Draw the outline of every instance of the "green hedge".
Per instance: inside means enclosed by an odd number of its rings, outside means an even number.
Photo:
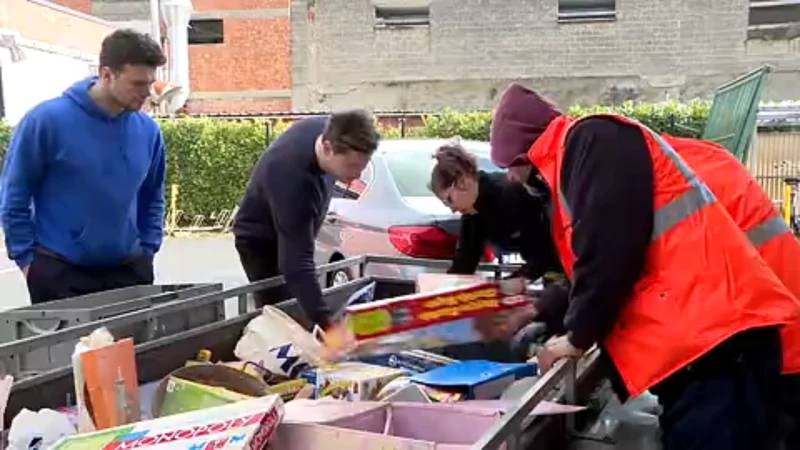
[[[254,164],[267,143],[268,136],[272,139],[285,129],[286,123],[278,121],[250,120],[228,120],[204,118],[159,119],[166,140],[168,164],[167,183],[179,185],[179,207],[184,213],[183,218],[187,220],[198,214],[208,216],[225,209],[232,209],[242,193]],[[670,102],[654,104],[642,104],[626,103],[617,107],[575,106],[569,109],[568,113],[576,116],[605,111],[617,112],[640,121],[656,131],[683,136],[697,136],[703,128],[710,102],[694,101],[684,104]],[[491,112],[461,112],[447,109],[438,114],[425,116],[421,126],[403,130],[406,137],[450,137],[457,135],[466,139],[487,140],[491,121]],[[0,121],[0,158],[4,153],[10,134],[10,126]],[[389,138],[401,137],[400,128],[381,127],[382,136]]]
[[[4,161],[5,152],[11,137],[11,133],[12,129],[6,121],[0,118],[0,162]]]

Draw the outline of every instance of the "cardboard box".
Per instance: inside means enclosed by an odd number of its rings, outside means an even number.
[[[318,368],[315,381],[317,398],[324,397],[329,395],[349,401],[360,401],[373,400],[379,391],[390,381],[405,374],[404,370],[356,362],[345,362],[337,364]]]
[[[289,404],[295,411],[292,419],[281,424],[271,446],[272,450],[305,450],[320,449],[333,450],[368,449],[467,450],[486,433],[501,415],[498,409],[462,407],[457,404],[442,405],[419,403],[378,403],[368,402],[343,405],[332,402],[326,402]]]
[[[131,450],[135,449],[162,450],[179,448],[200,450],[211,449],[236,449],[261,450],[265,448],[274,434],[283,416],[283,403],[277,395],[260,398],[208,409],[175,415],[159,419],[137,423],[90,433],[71,436],[58,441],[50,450]]]
[[[134,345],[132,338],[125,338],[104,346],[88,349],[79,353],[80,367],[85,385],[86,397],[82,399],[91,420],[93,426],[81,426],[87,431],[100,430],[136,422],[141,419],[141,413]]]
[[[231,390],[216,386],[212,386],[187,380],[174,376],[169,376],[166,388],[159,410],[158,417],[164,417],[186,412],[204,410],[215,407],[251,399],[254,398]]]
[[[421,293],[436,291],[441,289],[454,288],[472,285],[489,281],[489,277],[481,275],[461,275],[449,274],[427,273],[422,273],[417,276],[416,283],[416,292]]]
[[[269,386],[270,391],[281,396],[282,400],[288,401],[294,398],[305,386],[309,384],[308,381],[302,378],[294,379],[285,381],[275,384]]]
[[[481,340],[476,321],[488,315],[525,306],[531,304],[525,295],[525,283],[519,279],[490,281],[392,298],[348,307],[347,312],[348,321],[356,342],[354,353],[360,355],[395,353],[403,350],[433,348],[477,342]]]
[[[362,362],[399,369],[403,370],[409,374],[419,374],[457,361],[456,360],[440,355],[422,350],[411,350],[403,352],[379,355],[365,355],[358,359]]]

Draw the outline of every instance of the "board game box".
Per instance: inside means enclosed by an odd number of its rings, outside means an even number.
[[[485,316],[522,307],[531,304],[525,294],[525,282],[519,279],[478,282],[462,286],[445,288],[361,304],[349,306],[346,312],[349,325],[356,342],[354,353],[362,355],[394,353],[405,350],[433,348],[477,342],[481,339],[476,322]]]
[[[131,450],[135,449],[158,450],[175,449],[198,450],[224,449],[261,450],[265,449],[276,430],[283,416],[283,403],[277,395],[264,397],[207,409],[174,415],[154,420],[140,422],[95,432],[75,435],[60,439],[49,450]]]

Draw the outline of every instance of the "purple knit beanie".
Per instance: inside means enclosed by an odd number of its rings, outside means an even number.
[[[528,164],[527,153],[534,142],[545,130],[552,120],[563,114],[550,100],[534,91],[516,83],[512,83],[501,96],[493,115],[490,136],[491,158],[495,164],[502,168],[507,168],[513,165]]]

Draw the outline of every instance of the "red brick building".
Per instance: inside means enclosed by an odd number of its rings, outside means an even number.
[[[289,0],[192,0],[194,8],[189,33],[189,48],[191,92],[187,107],[190,113],[253,113],[269,111],[291,111],[291,77],[289,11]]]
[[[50,0],[53,2],[72,9],[78,11],[88,14],[91,14],[92,10],[92,0]]]
[[[291,110],[291,82],[289,0],[191,0],[193,7],[189,30],[190,96],[185,108],[191,113],[250,113]],[[63,4],[71,4],[79,10],[91,9],[91,13],[120,26],[136,28],[144,32],[150,32],[150,0],[57,0]]]

